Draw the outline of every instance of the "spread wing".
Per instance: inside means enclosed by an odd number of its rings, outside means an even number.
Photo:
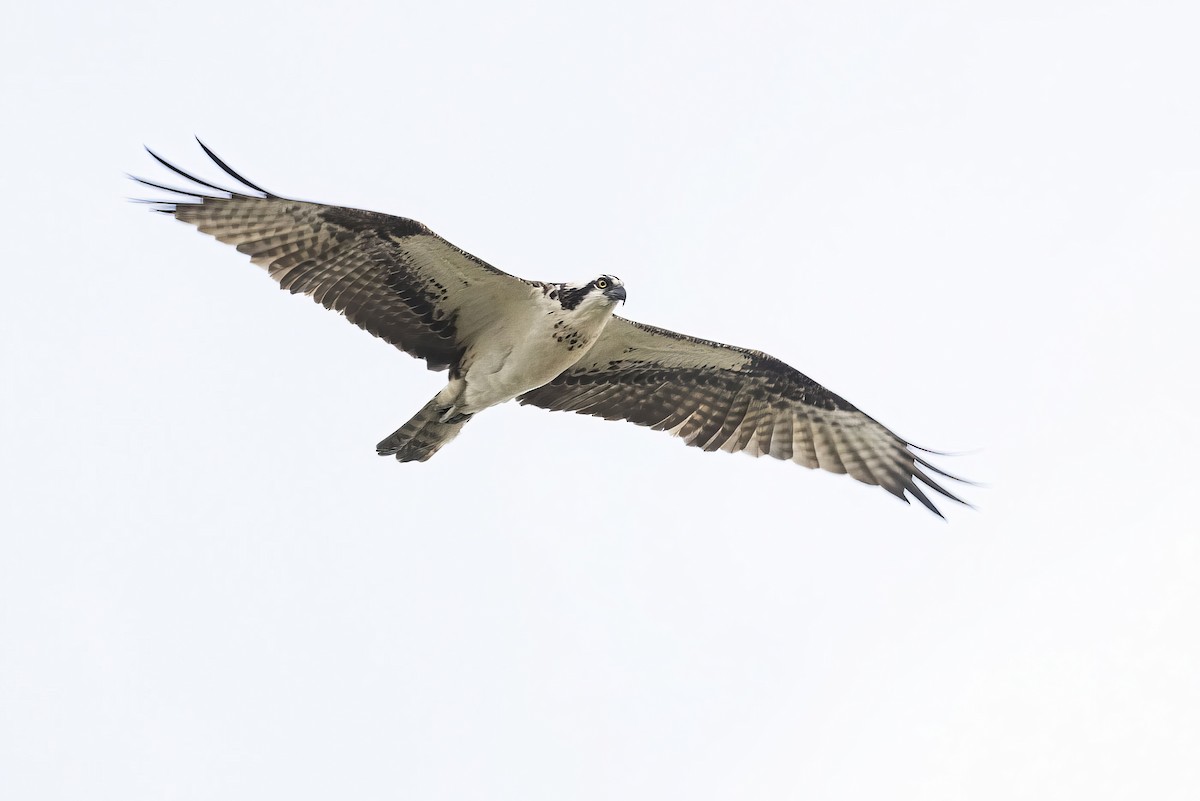
[[[959,481],[931,464],[908,443],[840,397],[788,365],[764,353],[706,341],[614,316],[581,361],[546,385],[524,394],[518,401],[552,410],[570,411],[616,420],[625,420],[680,436],[690,446],[790,460],[807,467],[848,474],[862,482],[879,486],[908,503],[907,492],[936,514],[942,515],[917,482],[956,502],[964,502],[939,485],[925,470]]]
[[[153,157],[173,172],[201,186],[204,190],[177,189],[137,178],[140,183],[184,196],[180,201],[155,202],[158,208],[249,255],[254,263],[266,268],[283,289],[308,295],[326,307],[344,314],[351,322],[412,355],[425,360],[431,370],[455,365],[471,336],[484,328],[511,303],[527,301],[535,290],[529,283],[503,272],[442,239],[417,221],[378,213],[293,200],[271,194],[238,175],[201,143],[210,159],[249,190],[231,191],[194,177],[151,152]]]

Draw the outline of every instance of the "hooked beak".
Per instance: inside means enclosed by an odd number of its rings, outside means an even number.
[[[624,302],[627,296],[625,288],[622,286],[612,286],[604,291],[605,296],[614,301],[619,301]]]

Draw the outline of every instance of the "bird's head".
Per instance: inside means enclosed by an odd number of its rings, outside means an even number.
[[[605,308],[610,309],[619,301],[623,303],[626,299],[626,291],[620,279],[610,275],[602,275],[585,284],[563,284],[560,293],[560,299],[564,308],[569,310],[595,308]]]

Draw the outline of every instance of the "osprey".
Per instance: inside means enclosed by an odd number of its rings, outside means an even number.
[[[621,279],[605,274],[585,283],[539,282],[514,277],[447,242],[418,221],[379,213],[294,200],[270,193],[237,174],[201,142],[207,157],[245,188],[232,191],[192,176],[148,150],[160,164],[204,190],[179,189],[130,176],[142,184],[181,196],[179,201],[145,201],[250,256],[287,291],[306,294],[372,334],[425,361],[431,370],[448,370],[449,383],[411,419],[377,445],[377,452],[404,461],[426,461],[457,435],[474,414],[508,401],[626,421],[676,435],[689,446],[788,460],[878,485],[907,503],[909,493],[935,514],[942,515],[917,482],[956,502],[964,503],[924,471],[961,481],[929,463],[918,449],[804,374],[765,353],[700,339],[625,319],[612,313],[627,294]]]

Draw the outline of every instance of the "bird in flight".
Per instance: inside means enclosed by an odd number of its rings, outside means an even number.
[[[454,438],[475,414],[506,401],[630,422],[675,435],[691,447],[772,457],[851,476],[909,502],[908,494],[941,517],[925,489],[965,504],[929,474],[962,481],[931,464],[918,448],[789,365],[762,352],[700,339],[616,316],[613,309],[627,298],[623,281],[603,274],[583,283],[542,282],[517,278],[452,245],[415,220],[374,212],[289,199],[267,191],[240,176],[201,142],[205,154],[241,187],[231,190],[195,177],[147,149],[160,164],[200,189],[180,189],[132,176],[135,181],[179,197],[170,201],[145,201],[246,254],[287,291],[305,294],[367,331],[427,363],[430,370],[448,370],[448,384],[411,419],[377,445],[377,452],[404,461],[425,461]]]

